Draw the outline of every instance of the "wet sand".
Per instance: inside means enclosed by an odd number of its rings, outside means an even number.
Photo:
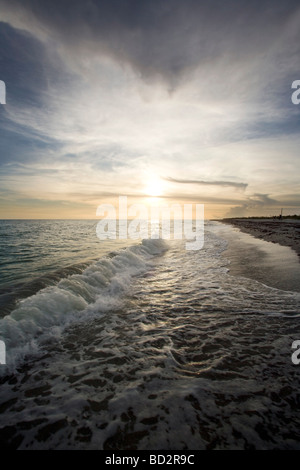
[[[300,268],[299,257],[295,251],[290,247],[271,242],[254,236],[241,230],[233,225],[218,223],[218,232],[227,242],[227,247],[223,254],[224,258],[230,262],[228,266],[230,275],[236,276],[241,276],[256,280],[267,286],[287,291],[300,292]]]
[[[300,220],[288,219],[252,219],[226,218],[218,221],[228,224],[230,224],[238,228],[243,232],[247,233],[259,239],[279,244],[283,246],[287,246],[296,251],[300,262]]]

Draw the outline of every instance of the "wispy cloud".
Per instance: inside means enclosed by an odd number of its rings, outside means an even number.
[[[165,180],[170,182],[182,184],[194,184],[204,186],[206,185],[211,186],[219,186],[237,188],[242,189],[246,189],[248,185],[247,183],[241,183],[229,181],[208,181],[198,180],[178,179],[170,177],[166,177]]]

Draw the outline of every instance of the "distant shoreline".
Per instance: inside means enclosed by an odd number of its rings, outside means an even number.
[[[230,224],[238,228],[243,232],[250,234],[257,238],[267,241],[280,244],[280,245],[289,247],[296,251],[300,262],[300,220],[291,218],[274,219],[272,218],[224,218],[217,221],[227,224]]]

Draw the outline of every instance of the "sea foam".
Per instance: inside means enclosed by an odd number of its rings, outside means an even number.
[[[114,253],[107,257],[102,258],[88,267],[80,274],[74,274],[59,281],[57,285],[48,287],[25,299],[20,301],[16,309],[0,320],[0,337],[5,343],[7,351],[7,365],[0,368],[0,374],[10,372],[21,363],[25,356],[35,354],[40,351],[40,345],[52,337],[57,337],[66,326],[73,322],[83,321],[94,314],[98,316],[121,305],[123,296],[129,288],[133,278],[144,273],[152,266],[151,259],[167,250],[167,243],[162,240],[150,240],[142,240],[141,244],[132,246]]]

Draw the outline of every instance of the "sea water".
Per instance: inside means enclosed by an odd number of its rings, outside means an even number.
[[[287,281],[280,285],[273,279],[285,279],[287,268],[282,270],[282,256],[290,258],[294,278],[299,276],[293,252],[288,247],[276,263],[276,246],[272,244],[273,256],[268,243],[259,241],[259,247],[248,234],[237,242],[238,230],[210,220],[205,223],[204,247],[197,251],[186,251],[184,240],[155,240],[103,241],[96,238],[95,221],[1,221],[1,300],[0,338],[6,344],[6,365],[0,365],[0,444],[2,448],[23,449],[173,449],[300,449],[299,412],[299,368],[291,362],[292,342],[299,339],[300,293]]]

